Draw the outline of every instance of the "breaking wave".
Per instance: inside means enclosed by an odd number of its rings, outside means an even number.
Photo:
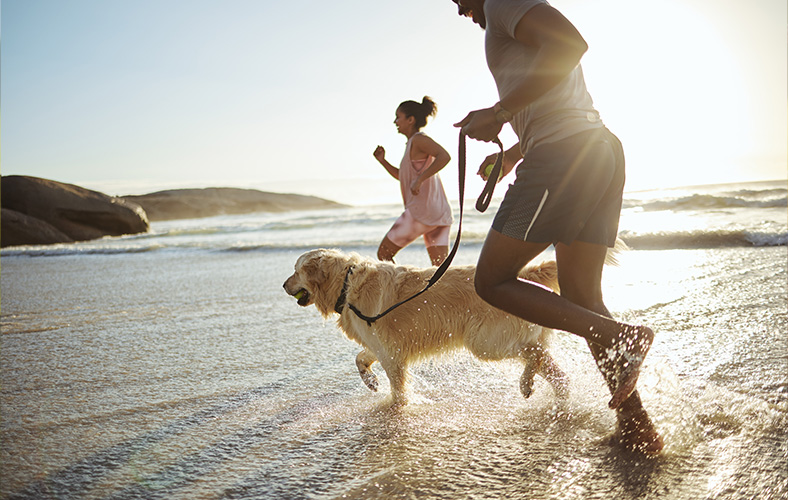
[[[687,249],[741,247],[761,247],[784,246],[788,245],[788,232],[774,233],[740,230],[716,230],[714,231],[692,231],[666,232],[639,234],[627,231],[622,231],[620,236],[628,246],[634,249]]]
[[[782,188],[771,188],[769,189],[743,189],[719,193],[694,193],[651,200],[645,200],[634,198],[625,199],[623,208],[640,208],[645,211],[664,211],[725,209],[740,208],[788,208],[788,189]]]

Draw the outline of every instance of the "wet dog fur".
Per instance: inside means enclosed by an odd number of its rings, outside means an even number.
[[[420,360],[456,349],[465,348],[478,358],[486,361],[512,359],[523,361],[524,369],[520,379],[520,390],[526,399],[532,392],[535,373],[541,375],[551,385],[558,399],[567,399],[567,376],[556,364],[547,350],[554,331],[517,318],[489,305],[478,296],[474,287],[475,266],[451,266],[435,285],[419,297],[397,308],[371,325],[356,315],[345,303],[336,324],[349,338],[363,346],[355,361],[361,378],[369,389],[377,392],[378,380],[370,366],[377,361],[383,367],[390,381],[391,395],[395,404],[407,403],[408,366]],[[298,304],[303,307],[314,305],[326,319],[333,315],[347,275],[346,302],[353,305],[366,315],[373,316],[424,288],[435,269],[400,265],[368,259],[354,253],[346,253],[332,249],[317,249],[306,252],[297,259],[293,273],[284,283],[283,288],[291,296],[299,296]],[[554,290],[558,288],[556,262],[548,261],[540,264],[527,266],[519,276]]]

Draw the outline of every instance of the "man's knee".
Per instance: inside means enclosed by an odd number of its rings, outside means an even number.
[[[485,276],[481,275],[478,268],[477,268],[474,280],[475,291],[481,298],[487,302],[490,302],[492,295],[493,289],[493,285],[490,280],[485,278]]]

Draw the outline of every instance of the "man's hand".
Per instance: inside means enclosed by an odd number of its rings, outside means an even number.
[[[498,153],[493,153],[485,158],[480,165],[477,174],[486,182],[489,176],[487,168],[494,165],[497,159]],[[505,163],[504,163],[500,172],[499,178],[497,182],[504,176],[504,171]]]
[[[519,143],[516,143],[515,145],[505,152],[502,161],[502,168],[498,182],[506,175],[510,173],[517,163],[522,157],[519,150]],[[487,167],[493,165],[497,159],[498,153],[494,153],[487,156],[482,162],[477,173],[486,182],[489,174],[486,171]]]
[[[493,108],[486,108],[470,112],[462,121],[454,124],[455,127],[459,127],[467,136],[480,141],[489,142],[495,139],[498,135],[503,125],[496,121]]]

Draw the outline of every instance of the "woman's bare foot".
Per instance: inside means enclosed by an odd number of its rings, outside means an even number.
[[[653,342],[654,334],[652,330],[644,326],[640,326],[624,332],[625,338],[623,338],[617,354],[619,358],[616,376],[617,387],[609,403],[610,409],[617,409],[635,390],[641,367],[647,353]]]

